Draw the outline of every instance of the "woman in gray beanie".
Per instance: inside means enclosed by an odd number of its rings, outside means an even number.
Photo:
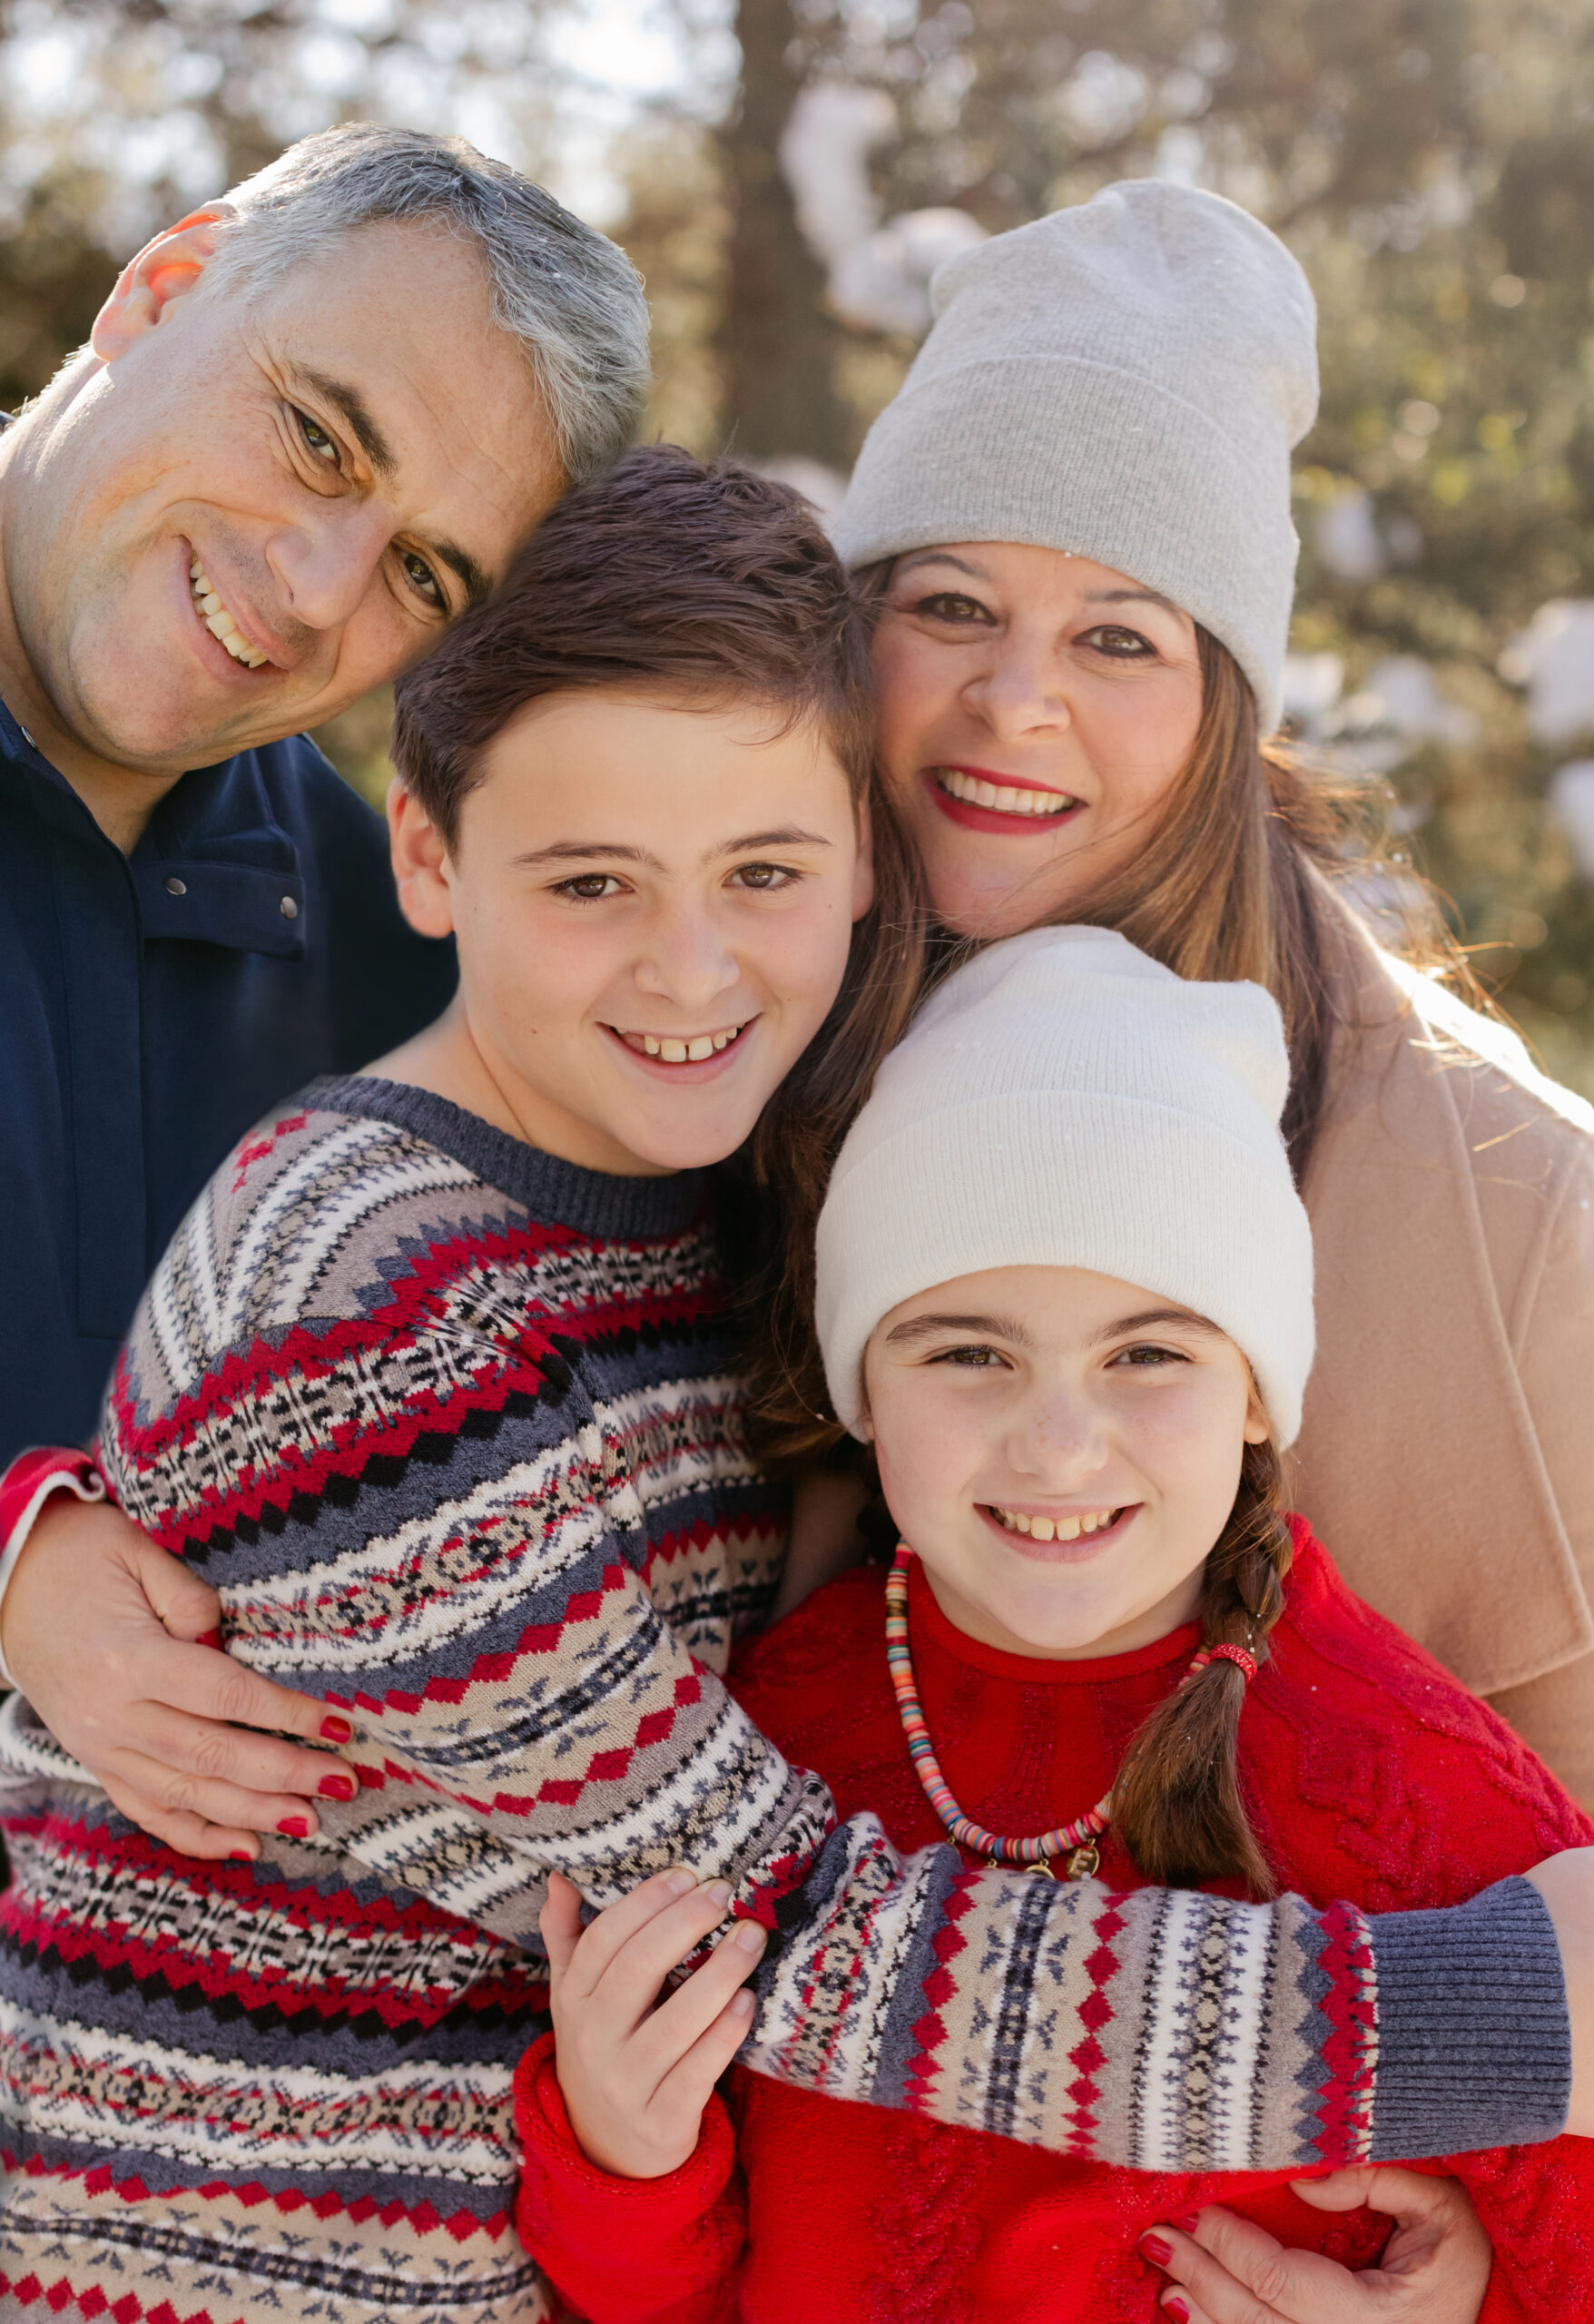
[[[887,780],[922,854],[940,921],[974,940],[1061,920],[1109,925],[1186,976],[1255,979],[1280,1001],[1294,1073],[1285,1127],[1315,1233],[1320,1342],[1292,1484],[1360,1592],[1494,1704],[1585,1801],[1594,1800],[1594,1454],[1584,1384],[1594,1369],[1594,1111],[1535,1071],[1519,1040],[1423,970],[1458,964],[1433,928],[1399,959],[1357,914],[1348,828],[1331,794],[1265,740],[1276,724],[1297,545],[1290,518],[1289,454],[1316,413],[1314,300],[1298,263],[1262,224],[1215,194],[1131,182],[952,261],[935,280],[936,322],[901,391],[870,432],[840,521],[839,546],[882,596],[876,651]]]

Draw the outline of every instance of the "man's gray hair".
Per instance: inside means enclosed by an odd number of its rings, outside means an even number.
[[[259,285],[276,280],[351,229],[379,221],[433,223],[475,239],[484,253],[493,283],[495,320],[521,344],[535,369],[567,478],[576,485],[604,470],[634,438],[649,383],[648,313],[640,279],[624,252],[530,181],[459,139],[368,123],[348,123],[304,138],[225,197],[240,214],[217,251],[212,280]]]

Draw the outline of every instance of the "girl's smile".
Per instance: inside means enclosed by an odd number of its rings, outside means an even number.
[[[1079,1512],[1046,1512],[985,1506],[980,1512],[1006,1538],[1005,1545],[1043,1563],[1082,1564],[1104,1551],[1110,1542],[1119,1539],[1136,1513],[1139,1503]]]

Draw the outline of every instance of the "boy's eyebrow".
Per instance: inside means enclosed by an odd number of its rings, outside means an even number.
[[[936,1313],[904,1320],[886,1334],[885,1345],[909,1346],[948,1331],[963,1331],[1004,1339],[1018,1346],[1029,1345],[1028,1334],[1015,1319],[1002,1316]]]
[[[632,862],[660,872],[668,870],[662,861],[646,850],[617,842],[564,842],[516,856],[515,862],[525,867],[576,861],[617,861]],[[803,845],[828,847],[832,843],[823,836],[792,825],[739,837],[710,852],[711,860],[772,847]]]
[[[526,867],[571,862],[617,861],[637,863],[659,872],[666,869],[660,860],[643,849],[616,842],[566,842],[554,843],[544,849],[524,852],[513,859],[514,862]]]
[[[832,843],[822,835],[794,826],[787,826],[739,837],[713,852],[716,856],[727,856],[767,848],[805,845],[828,847]]]
[[[1224,1336],[1221,1328],[1208,1319],[1179,1307],[1168,1306],[1141,1312],[1114,1322],[1093,1335],[1092,1344],[1098,1344],[1136,1332],[1165,1324],[1216,1336]]]

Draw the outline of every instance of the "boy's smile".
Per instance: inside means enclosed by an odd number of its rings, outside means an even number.
[[[787,725],[763,704],[668,702],[633,686],[548,694],[516,714],[484,752],[482,780],[466,794],[451,849],[401,789],[392,801],[396,867],[407,912],[426,932],[458,936],[461,993],[448,1017],[386,1065],[561,1158],[617,1175],[648,1175],[715,1163],[733,1152],[826,1018],[845,971],[853,923],[871,905],[872,884],[868,843],[843,766],[813,725]]]
[[[610,1029],[630,1054],[658,1064],[674,1079],[687,1078],[698,1080],[713,1078],[683,1070],[702,1066],[713,1067],[756,1020],[751,1019],[706,1035],[678,1035]]]

